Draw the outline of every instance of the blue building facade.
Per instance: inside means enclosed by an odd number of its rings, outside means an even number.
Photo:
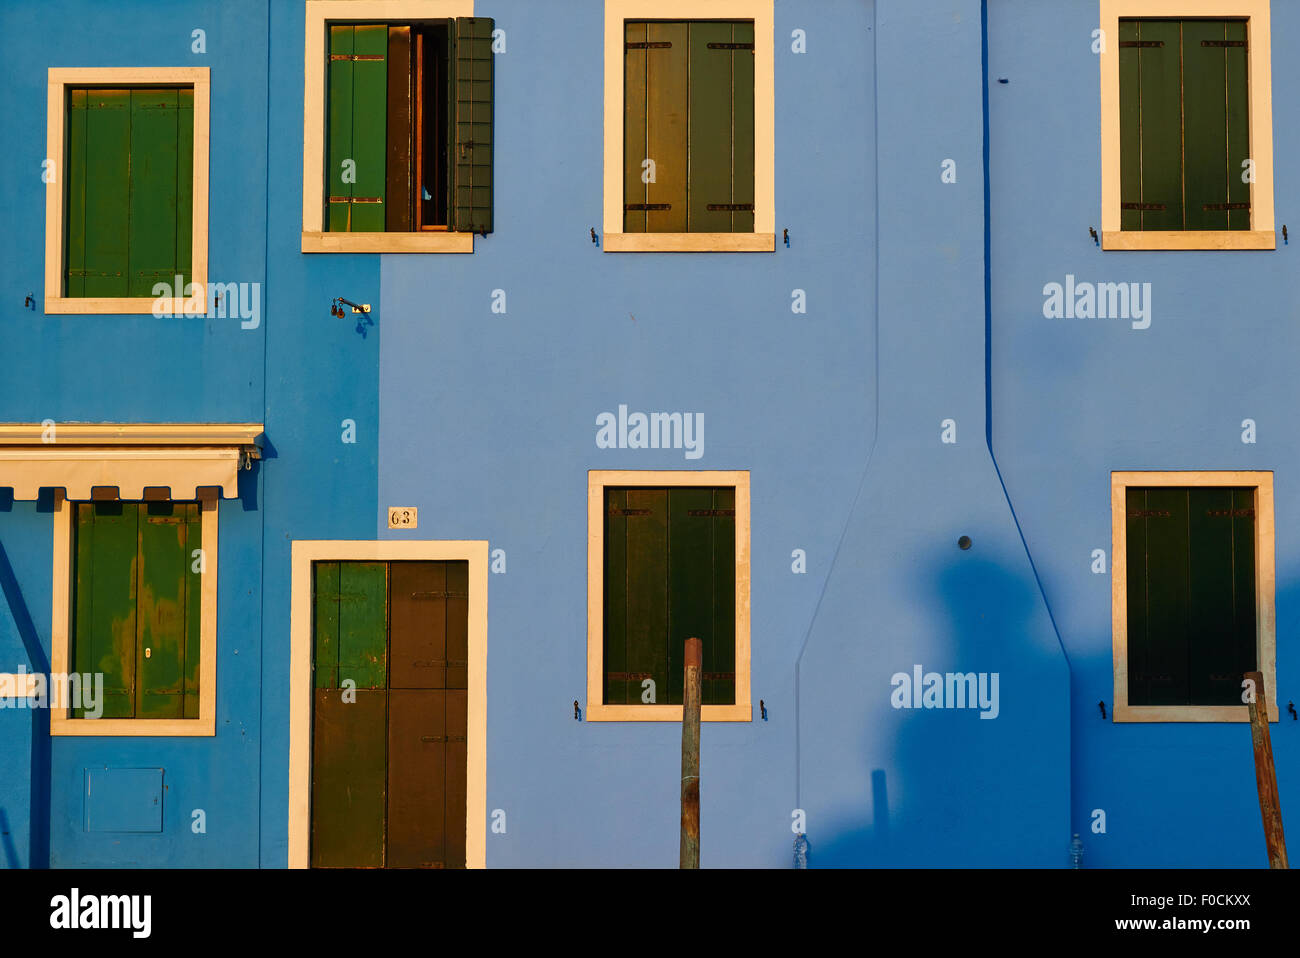
[[[1077,0],[1046,5],[1010,0],[681,0],[663,18],[755,19],[759,171],[769,165],[774,199],[754,198],[760,249],[660,252],[619,236],[608,215],[610,18],[658,19],[629,0],[490,0],[428,9],[427,15],[492,18],[492,231],[470,236],[472,253],[323,250],[307,238],[312,127],[306,56],[315,17],[382,21],[400,14],[332,0],[57,2],[0,9],[0,48],[13,80],[0,198],[11,227],[0,239],[11,350],[0,398],[14,477],[40,456],[39,424],[256,424],[258,439],[219,502],[214,733],[200,736],[52,734],[48,708],[0,709],[0,835],[6,867],[302,865],[302,674],[296,662],[297,542],[485,542],[486,623],[480,742],[470,721],[469,863],[491,866],[673,866],[677,846],[680,724],[605,717],[592,697],[591,476],[706,471],[747,476],[748,691],[748,715],[703,722],[702,864],[788,868],[800,831],[812,866],[1064,866],[1076,832],[1088,866],[1263,865],[1249,729],[1239,720],[1133,721],[1116,712],[1113,473],[1268,473],[1273,515],[1257,536],[1275,547],[1276,589],[1258,615],[1275,626],[1270,694],[1284,703],[1271,739],[1283,803],[1300,788],[1288,702],[1297,557],[1293,475],[1300,460],[1284,439],[1294,394],[1288,249],[1113,249],[1104,222],[1099,26],[1116,3]],[[207,68],[210,78],[207,281],[258,284],[258,315],[179,317],[49,312],[44,166],[50,69]],[[54,671],[58,497],[48,485],[30,500],[0,473],[0,629],[0,673]],[[161,811],[147,830],[92,825],[91,771],[161,768]],[[1077,282],[1146,284],[1146,319],[1049,318],[1048,286]],[[601,416],[672,410],[699,424],[694,449],[602,441]],[[1262,0],[1217,11],[1252,18],[1251,52],[1300,34],[1300,11]],[[1284,161],[1296,132],[1282,110],[1271,117],[1270,181],[1279,234],[1298,179]],[[928,674],[973,674],[971,701],[927,695]],[[771,153],[763,158],[763,55],[771,69]],[[1269,78],[1278,103],[1300,79],[1280,56]],[[419,509],[416,529],[389,528],[393,507]],[[151,806],[152,791],[124,788],[122,804]],[[371,312],[330,312],[340,296]]]

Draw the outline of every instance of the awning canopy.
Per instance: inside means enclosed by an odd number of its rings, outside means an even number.
[[[119,499],[143,500],[146,488],[167,488],[173,500],[197,499],[199,488],[217,488],[225,499],[238,497],[237,472],[252,459],[260,457],[256,439],[264,432],[262,424],[59,424],[47,421],[39,424],[0,424],[0,488],[12,488],[15,500],[36,500],[42,488],[62,489],[67,500],[90,500],[96,488],[116,489]]]

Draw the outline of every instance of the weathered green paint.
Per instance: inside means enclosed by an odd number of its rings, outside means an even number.
[[[454,55],[450,62],[454,65],[454,111],[450,116],[455,138],[451,164],[454,181],[451,212],[454,230],[465,232],[491,232],[493,228],[493,124],[494,55],[492,51],[493,18],[456,18],[449,33],[454,34]]]
[[[313,591],[314,639],[313,675],[315,688],[338,689],[339,607],[339,590],[340,564],[336,562],[316,562],[314,566]]]
[[[353,87],[352,104],[352,157],[356,162],[356,182],[352,185],[351,230],[355,232],[383,231],[385,227],[385,197],[387,173],[387,145],[386,128],[388,27],[384,24],[359,24],[354,27],[354,52],[357,57],[371,57],[354,61],[352,76]]]
[[[193,503],[149,502],[138,505],[138,546],[137,639],[136,643],[137,687],[136,718],[183,718],[185,713],[186,655],[190,645],[187,627],[192,620],[197,627],[199,619],[187,608],[191,564],[189,539],[190,521],[198,506]],[[192,678],[197,688],[197,672]]]
[[[340,564],[339,632],[339,682],[354,681],[357,689],[384,689],[387,681],[387,586],[386,565],[381,562],[346,562]]]
[[[78,672],[102,672],[105,676],[105,718],[198,718],[201,624],[201,576],[193,571],[192,550],[201,549],[201,522],[198,503],[104,501],[75,505],[73,663]]]
[[[314,693],[314,731],[312,749],[311,841],[310,860],[314,867],[383,867],[387,804],[387,691],[382,689],[355,691],[355,701],[344,702],[342,690],[317,688]]]
[[[1256,667],[1256,644],[1254,553],[1254,492],[1250,489],[1198,487],[1130,489],[1127,494],[1129,697],[1132,705],[1239,705],[1241,674]]]
[[[751,205],[750,211],[734,211],[731,215],[731,232],[754,232],[755,172],[755,55],[753,49],[732,51],[732,203]],[[738,21],[733,24],[733,42],[753,44],[756,40],[752,21]]]

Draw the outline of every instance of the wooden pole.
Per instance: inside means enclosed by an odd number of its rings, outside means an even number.
[[[692,637],[685,641],[685,651],[682,739],[680,869],[699,869],[699,780],[702,644],[699,638]]]
[[[1288,865],[1271,744],[1267,703],[1263,677],[1261,672],[1248,672],[1243,676],[1254,683],[1254,696],[1248,703],[1255,763],[1258,793],[1270,868],[1275,869],[1287,869]]]

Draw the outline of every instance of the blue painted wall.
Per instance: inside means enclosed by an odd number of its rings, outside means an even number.
[[[1110,474],[1112,470],[1273,470],[1275,475],[1277,675],[1284,710],[1271,735],[1283,809],[1293,809],[1300,794],[1298,725],[1284,711],[1296,676],[1293,643],[1300,606],[1300,514],[1296,478],[1300,457],[1289,421],[1300,400],[1293,359],[1300,349],[1300,285],[1288,245],[1271,252],[1113,252],[1096,248],[1086,230],[1099,225],[1100,181],[1098,62],[1091,50],[1097,3],[1083,0],[1047,5],[1011,0],[990,4],[989,70],[1009,83],[989,86],[992,269],[992,444],[1072,665],[1072,829],[1086,838],[1086,861],[1094,865],[1260,865],[1264,860],[1249,730],[1240,724],[1116,724],[1102,720],[1096,703],[1113,699],[1110,576],[1090,573],[1092,549],[1111,551]],[[1277,1],[1272,4],[1275,206],[1279,230],[1300,197],[1294,163],[1300,132],[1289,104],[1300,80],[1300,67],[1286,53],[1300,34],[1300,8]],[[1151,282],[1151,326],[1140,331],[1121,320],[1043,318],[1044,286],[1069,274],[1084,282]],[[1241,422],[1249,417],[1258,423],[1258,442],[1243,444]],[[1092,810],[1106,811],[1107,833],[1090,833]]]
[[[1262,864],[1247,731],[1234,725],[1117,725],[1099,720],[1095,702],[1111,695],[1109,577],[1089,573],[1091,549],[1110,549],[1108,472],[1132,468],[1277,470],[1279,684],[1287,689],[1286,637],[1297,615],[1295,499],[1281,411],[1295,402],[1288,253],[1101,253],[1086,236],[1100,206],[1095,1],[989,0],[985,32],[979,0],[776,2],[776,227],[792,240],[767,254],[606,254],[589,242],[602,206],[602,1],[566,0],[566,15],[527,0],[481,0],[508,40],[496,63],[496,229],[469,256],[301,254],[303,16],[300,2],[59,2],[0,8],[0,50],[13,85],[0,164],[0,309],[13,345],[0,386],[0,421],[264,421],[265,455],[221,508],[217,736],[212,739],[47,739],[32,710],[0,710],[0,863],[41,866],[47,828],[52,865],[285,865],[287,853],[289,554],[292,539],[389,538],[383,507],[418,505],[421,538],[486,538],[507,560],[489,584],[488,808],[507,812],[506,833],[487,832],[488,865],[674,865],[680,730],[669,723],[575,723],[572,700],[586,701],[586,471],[593,469],[749,469],[752,483],[752,723],[706,723],[703,734],[703,864],[788,866],[795,809],[806,813],[811,864],[1064,864],[1071,831],[1085,836],[1087,865]],[[206,65],[212,68],[211,279],[262,283],[262,321],[45,316],[41,313],[45,72],[47,66]],[[43,668],[50,650],[50,504],[0,501],[0,670]],[[85,767],[165,767],[164,832],[150,836],[88,834],[81,829]],[[1065,277],[1153,282],[1152,328],[1042,317],[1042,286]],[[596,415],[618,409],[703,413],[705,455],[596,448]],[[892,676],[923,671],[998,673],[999,711],[891,708]],[[1281,794],[1295,794],[1295,744],[1284,723],[1274,730]],[[336,295],[375,306],[366,335],[327,312]],[[1274,50],[1300,29],[1300,12],[1274,7]],[[1275,156],[1285,158],[1298,133],[1286,115],[1274,115]],[[1300,81],[1286,58],[1274,57],[1275,101]],[[1295,188],[1283,168],[1276,179],[1279,223]],[[1261,442],[1242,445],[1239,421],[1257,420]],[[1108,833],[1090,834],[1091,809],[1106,809]],[[192,29],[206,30],[207,54],[190,53]],[[192,809],[206,810],[207,834],[190,832]],[[791,573],[793,549],[807,551],[807,574]],[[791,52],[792,30],[807,31],[807,54]],[[793,291],[805,291],[807,313],[791,312]]]

